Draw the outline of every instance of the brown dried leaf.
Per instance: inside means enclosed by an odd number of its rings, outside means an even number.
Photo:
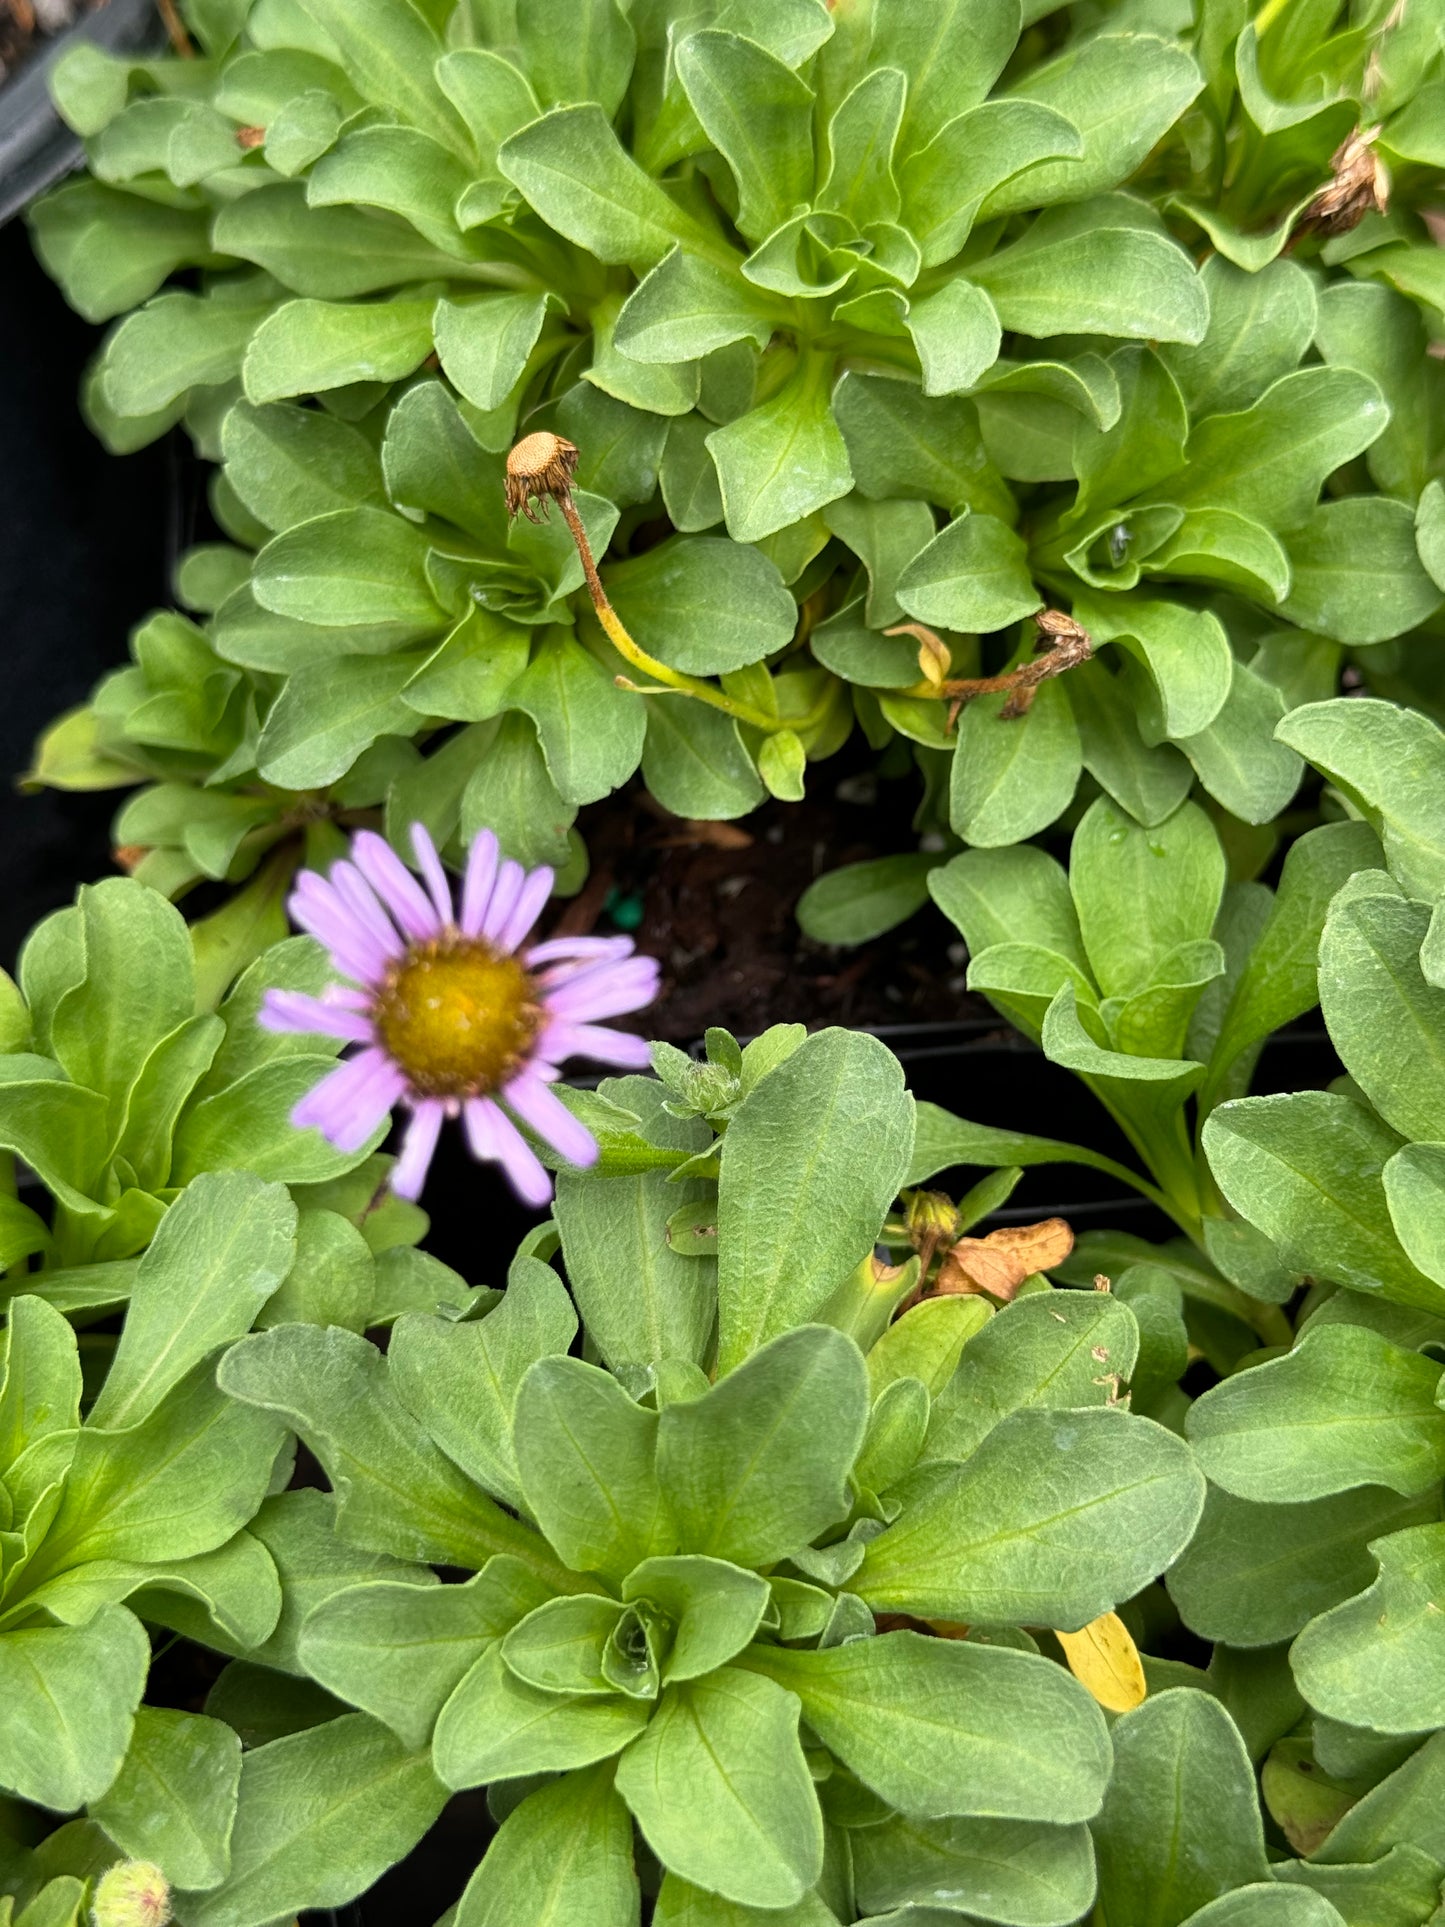
[[[934,1288],[943,1295],[982,1292],[1005,1301],[1011,1300],[1028,1277],[1063,1263],[1073,1249],[1073,1233],[1066,1220],[1055,1218],[1027,1226],[1001,1228],[980,1239],[962,1238],[949,1249]]]

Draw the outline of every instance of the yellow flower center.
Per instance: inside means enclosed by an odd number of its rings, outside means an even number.
[[[426,1097],[463,1098],[486,1094],[506,1083],[520,1066],[539,1029],[542,1014],[529,974],[515,957],[498,953],[482,940],[452,935],[412,946],[387,975],[371,1012],[381,1041],[417,1093]]]

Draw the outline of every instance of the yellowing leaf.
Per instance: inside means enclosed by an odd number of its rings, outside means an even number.
[[[1111,1612],[1101,1616],[1076,1633],[1056,1633],[1071,1671],[1103,1707],[1116,1712],[1126,1712],[1142,1703],[1148,1691],[1139,1653],[1131,1636],[1117,1614]]]

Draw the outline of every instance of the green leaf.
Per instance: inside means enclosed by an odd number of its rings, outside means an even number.
[[[659,1416],[636,1405],[611,1375],[578,1359],[557,1357],[540,1359],[524,1374],[515,1399],[514,1440],[519,1477],[531,1512],[562,1559],[576,1572],[599,1572],[619,1581],[643,1558],[672,1549],[671,1528],[654,1463]]]
[[[679,241],[715,259],[729,260],[731,252],[700,228],[626,153],[598,103],[589,101],[581,105],[559,107],[510,136],[499,150],[497,166],[550,227],[604,262],[642,269],[655,265]]]
[[[824,1829],[797,1730],[799,1700],[770,1681],[728,1666],[702,1679],[667,1688],[647,1730],[622,1754],[615,1783],[654,1852],[667,1870],[738,1903],[778,1909],[795,1905],[821,1875]]]
[[[644,649],[672,667],[700,677],[746,667],[778,652],[792,639],[798,610],[774,563],[758,550],[714,537],[676,536],[632,559],[610,566],[603,577],[607,591],[625,626]],[[718,619],[721,609],[727,609],[725,624]]]
[[[739,196],[738,228],[756,244],[810,199],[813,186],[812,92],[795,73],[756,43],[737,34],[706,30],[683,38],[673,56],[681,83],[708,137],[729,164]]]
[[[1203,1499],[1203,1482],[1185,1445],[1157,1425],[1114,1409],[1059,1411],[1017,1410],[998,1423],[964,1466],[924,1467],[899,1491],[905,1502],[898,1521],[869,1543],[852,1588],[874,1609],[988,1625],[1041,1624],[1073,1631],[1114,1608],[1172,1562],[1187,1544]]]
[[[194,967],[188,934],[180,914],[157,893],[130,879],[115,878],[81,888],[76,909],[84,976],[58,999],[51,1026],[50,1049],[74,1082],[109,1097],[114,1134],[118,1138],[124,1101],[154,1048],[191,1015],[194,1008]]]
[[[442,143],[412,127],[365,125],[343,131],[339,140],[311,168],[307,182],[307,203],[314,207],[357,205],[377,207],[398,214],[442,252],[463,255],[465,251],[453,210],[469,184],[470,170]]]
[[[873,221],[897,221],[900,210],[900,195],[893,168],[893,155],[907,96],[907,77],[896,67],[877,66],[861,77],[833,112],[827,127],[827,165],[814,206],[845,216],[859,231]]]
[[[531,716],[536,727],[549,773],[560,795],[572,806],[597,800],[625,782],[640,762],[646,726],[645,706],[632,694],[618,689],[611,675],[569,632],[556,627],[545,634],[532,662],[508,689],[508,704]]]
[[[1131,1311],[1110,1293],[1051,1291],[1021,1298],[1001,1310],[967,1344],[957,1370],[936,1400],[923,1457],[930,1460],[966,1460],[1009,1413],[1026,1408],[1064,1409],[1107,1405],[1132,1376],[1139,1351],[1139,1336]]]
[[[317,1132],[294,1130],[289,1121],[296,1104],[335,1066],[333,1056],[308,1053],[282,1056],[255,1068],[227,1087],[188,1108],[176,1132],[171,1184],[185,1184],[206,1169],[248,1170],[260,1177],[285,1182],[324,1182],[358,1166],[379,1145],[388,1127],[384,1121],[368,1143],[352,1154],[338,1151]]]
[[[27,1295],[14,1298],[7,1304],[7,1322],[0,1340],[0,1473],[9,1479],[22,1452],[44,1439],[74,1431],[79,1426],[82,1380],[75,1335],[65,1318],[41,1298]]]
[[[1160,352],[1180,386],[1194,420],[1250,407],[1271,384],[1295,369],[1307,350],[1315,330],[1317,307],[1315,291],[1306,270],[1291,260],[1279,259],[1252,274],[1234,265],[1221,254],[1213,254],[1201,270],[1201,280],[1209,298],[1210,318],[1206,336],[1195,346],[1169,345]]]
[[[625,1601],[644,1601],[667,1616],[673,1625],[672,1647],[663,1666],[663,1683],[667,1684],[703,1676],[732,1660],[754,1638],[770,1600],[768,1581],[727,1561],[696,1555],[651,1558],[635,1568],[622,1585]]]
[[[219,1394],[204,1366],[177,1385],[146,1419],[123,1431],[109,1432],[87,1424],[79,1432],[60,1504],[46,1537],[26,1569],[27,1589],[93,1560],[126,1560],[156,1564],[189,1558],[218,1548],[253,1517],[263,1497],[281,1439],[280,1428],[267,1416],[237,1407]]]
[[[468,45],[443,55],[434,68],[437,83],[467,124],[483,167],[490,174],[499,146],[513,132],[537,118],[541,110],[528,78],[509,60],[492,50]]]
[[[1325,774],[1357,806],[1380,835],[1389,868],[1410,894],[1432,900],[1445,886],[1445,839],[1431,801],[1445,773],[1445,736],[1424,714],[1372,699],[1337,699],[1294,709],[1277,728],[1279,736]]]
[[[508,711],[486,739],[474,738],[468,753],[475,761],[463,790],[460,807],[460,836],[466,844],[484,827],[494,830],[505,854],[529,867],[545,864],[560,868],[567,860],[569,829],[575,815],[574,807],[566,803],[552,782],[531,720],[517,711]]]
[[[571,1289],[591,1336],[609,1366],[651,1366],[669,1358],[701,1363],[708,1350],[716,1314],[715,1271],[710,1262],[679,1255],[668,1242],[665,1226],[675,1209],[711,1199],[710,1187],[696,1180],[673,1186],[663,1169],[598,1181],[589,1176],[559,1171],[555,1215],[561,1231]],[[664,1092],[655,1082],[638,1078],[609,1082],[605,1093],[644,1116],[651,1141],[675,1147],[678,1162],[707,1146],[709,1133],[697,1120],[672,1120],[659,1110]]]
[[[323,1599],[302,1623],[297,1656],[308,1674],[342,1699],[383,1721],[409,1749],[426,1748],[441,1707],[487,1646],[548,1598],[550,1590],[521,1562],[500,1554],[472,1579],[460,1585],[413,1584],[385,1581],[346,1586]]]
[[[1384,1485],[1406,1496],[1426,1490],[1445,1475],[1445,1412],[1435,1403],[1442,1373],[1439,1361],[1392,1344],[1371,1330],[1340,1324],[1306,1332],[1293,1351],[1216,1386],[1191,1408],[1186,1432],[1210,1481],[1240,1498],[1276,1503],[1309,1501],[1362,1485]]]
[[[775,1927],[837,1927],[837,1918],[815,1891],[806,1895],[792,1908],[766,1911],[741,1906],[693,1886],[673,1874],[666,1874],[655,1905],[654,1927],[759,1927],[759,1918]]]
[[[728,530],[736,542],[755,542],[793,524],[851,490],[853,477],[845,441],[830,407],[831,357],[806,353],[772,399],[712,432],[706,439],[717,469]]]
[[[341,52],[345,71],[365,98],[394,111],[402,124],[418,127],[456,149],[462,146],[462,128],[456,116],[434,81],[433,70],[443,47],[422,9],[404,0],[305,0],[304,11]]]
[[[736,341],[751,341],[759,348],[766,347],[776,325],[774,305],[750,283],[677,245],[647,274],[622,307],[613,336],[614,346],[625,356],[645,364],[670,364],[694,361]]]
[[[1441,1725],[1440,1710],[1445,1703],[1445,1671],[1438,1634],[1439,1600],[1445,1577],[1445,1533],[1438,1524],[1426,1524],[1379,1539],[1369,1548],[1379,1567],[1379,1576],[1367,1590],[1309,1622],[1291,1649],[1291,1667],[1309,1703],[1330,1718],[1383,1733],[1415,1733]]]
[[[1301,1092],[1285,1096],[1244,1099],[1221,1105],[1205,1123],[1202,1142],[1217,1184],[1234,1208],[1274,1242],[1282,1259],[1290,1268],[1425,1310],[1439,1310],[1445,1302],[1440,1289],[1410,1262],[1393,1232],[1381,1172],[1401,1141],[1355,1099],[1326,1092]]]
[[[1381,497],[1359,496],[1325,504],[1287,541],[1293,587],[1281,610],[1296,625],[1345,643],[1375,643],[1405,633],[1430,617],[1440,607],[1442,592],[1422,565],[1416,541],[1414,517],[1408,505]]]
[[[61,284],[67,299],[88,321],[99,323],[131,309],[154,293],[177,267],[212,261],[208,213],[202,208],[168,206],[88,180],[77,180],[58,189],[35,204],[30,216],[36,251],[48,272]]]
[[[1433,1520],[1437,1509],[1433,1497],[1405,1500],[1378,1488],[1364,1488],[1299,1505],[1261,1505],[1212,1490],[1193,1541],[1168,1576],[1168,1591],[1186,1625],[1201,1637],[1227,1642],[1231,1647],[1257,1648],[1293,1638],[1312,1618],[1367,1588],[1376,1570],[1367,1545],[1386,1534]]]
[[[1038,164],[1028,168],[988,198],[984,211],[988,217],[1087,197],[1124,183],[1184,112],[1201,89],[1204,79],[1184,47],[1149,32],[1100,33],[1077,43],[1029,73],[1012,88],[1009,98],[1039,102],[1067,117],[1082,137],[1082,155]]]
[[[899,67],[909,79],[908,100],[898,151],[904,156],[927,144],[950,121],[984,99],[1012,53],[1019,29],[1019,11],[1011,0],[939,0],[939,4],[920,4],[918,0],[906,0],[876,12],[869,65]]]
[[[426,1754],[409,1751],[382,1724],[360,1713],[343,1716],[256,1748],[244,1756],[228,1880],[209,1893],[177,1896],[192,1927],[242,1927],[287,1916],[304,1907],[341,1907],[409,1852],[442,1810],[448,1794],[433,1773]]]
[[[1092,804],[1075,834],[1070,867],[1070,884],[1092,973],[1106,995],[1128,997],[1150,986],[1173,951],[1211,936],[1225,881],[1225,858],[1210,820],[1195,804],[1187,803],[1162,824],[1146,830],[1104,797]]]
[[[1354,870],[1370,867],[1379,846],[1367,826],[1357,823],[1323,824],[1296,840],[1287,851],[1275,900],[1268,919],[1235,982],[1211,1056],[1210,1074],[1201,1103],[1207,1111],[1231,1064],[1276,1029],[1313,1008],[1318,999],[1317,962],[1319,943],[1331,899]]]
[[[346,1331],[291,1325],[247,1338],[225,1355],[216,1377],[230,1396],[282,1416],[319,1460],[338,1496],[338,1528],[356,1545],[402,1558],[480,1568],[496,1552],[512,1552],[550,1578],[553,1565],[534,1533],[493,1506],[438,1450],[396,1396],[383,1356],[365,1340]]]
[[[904,1176],[912,1141],[912,1108],[896,1059],[872,1037],[831,1029],[816,1034],[750,1092],[731,1121],[719,1190],[718,1369],[725,1374],[775,1334],[806,1320],[869,1252]]]
[[[623,8],[612,0],[543,0],[517,15],[517,33],[524,66],[544,106],[580,99],[598,99],[609,116],[615,115],[625,94],[633,66],[634,35]]]
[[[540,1358],[566,1353],[577,1331],[577,1317],[557,1273],[540,1262],[519,1260],[502,1302],[483,1319],[463,1322],[411,1313],[398,1320],[388,1349],[392,1378],[400,1398],[451,1460],[487,1491],[515,1508],[523,1499],[512,1441],[515,1395],[528,1368]]]
[[[798,920],[805,933],[816,942],[838,945],[854,945],[872,940],[907,920],[929,900],[928,876],[937,866],[937,859],[930,853],[876,859],[843,867],[821,876],[805,890],[797,905]]]
[[[501,1646],[502,1659],[510,1672],[524,1684],[554,1695],[611,1695],[616,1689],[603,1671],[610,1642],[614,1640],[626,1612],[613,1598],[588,1594],[544,1601],[511,1629]],[[651,1692],[639,1692],[630,1696],[641,1699],[656,1696],[657,1676],[653,1667],[650,1682]]]
[[[1126,687],[1133,685],[1141,734],[1146,743],[1189,738],[1208,727],[1228,699],[1232,685],[1234,658],[1222,624],[1212,612],[1189,609],[1179,604],[1150,600],[1075,596],[1074,613],[1098,643],[1115,639],[1145,673],[1136,676],[1132,663],[1126,665]]]
[[[550,307],[548,295],[514,294],[491,294],[464,300],[442,299],[437,305],[434,323],[436,350],[444,372],[463,396],[484,411],[501,407],[521,379]]]
[[[1413,1927],[1435,1907],[1441,1863],[1411,1845],[1400,1843],[1373,1864],[1333,1866],[1301,1861],[1276,1862],[1275,1879],[1312,1891],[1334,1903],[1338,1911],[1359,1916],[1362,1908],[1386,1927]]]
[[[805,1721],[822,1743],[888,1805],[914,1816],[976,1815],[1067,1823],[1093,1818],[1104,1797],[1111,1762],[1102,1714],[1083,1688],[1061,1669],[1035,1656],[962,1642],[926,1638],[904,1631],[814,1652],[757,1646],[743,1662],[799,1695]]]
[[[613,1757],[647,1725],[652,1703],[624,1697],[582,1698],[540,1691],[522,1682],[504,1665],[499,1643],[491,1644],[462,1679],[438,1716],[433,1748],[435,1770],[447,1785],[459,1789],[499,1780],[567,1770]]]
[[[913,153],[899,175],[905,223],[921,247],[925,268],[946,262],[963,247],[985,201],[1013,178],[1033,171],[1038,163],[1080,156],[1084,148],[1078,128],[1053,107],[1014,98],[985,101],[950,119],[926,146]]]
[[[1015,1927],[1062,1927],[1085,1916],[1095,1892],[1094,1858],[1087,1827],[1044,1826],[1036,1822],[981,1819],[923,1820],[897,1816],[849,1833],[858,1903],[871,1913],[898,1905],[901,1912],[886,1917],[899,1927],[932,1927],[962,1919],[1002,1915]]]
[[[390,656],[347,656],[295,672],[269,713],[257,749],[257,767],[267,780],[286,788],[321,788],[347,774],[362,753],[383,736],[409,735],[415,727],[415,712],[401,695],[423,660],[416,651]]]
[[[1084,767],[1122,808],[1146,827],[1156,826],[1172,815],[1192,787],[1193,777],[1189,764],[1171,745],[1146,746],[1140,734],[1134,707],[1121,680],[1098,660],[1074,666],[1064,682],[1078,731]]]
[[[989,461],[980,437],[976,406],[960,398],[928,398],[913,383],[899,378],[848,371],[834,390],[834,415],[843,433],[859,493],[871,500],[905,499],[937,502],[954,513],[968,507],[1011,521],[1017,512],[1007,486]]]
[[[1099,224],[1080,229],[1074,209],[1065,209],[1062,220],[1045,212],[1022,238],[972,266],[972,278],[990,295],[1003,327],[1035,338],[1084,332],[1163,342],[1201,340],[1207,327],[1208,303],[1188,256],[1167,237],[1136,226],[1104,225],[1110,216],[1101,214]]]
[[[6,1633],[0,1641],[0,1740],[6,1786],[21,1798],[63,1812],[99,1797],[115,1778],[130,1745],[133,1716],[143,1691],[150,1657],[149,1642],[137,1619],[120,1605],[104,1605],[82,1626],[43,1626]]]
[[[457,1906],[454,1927],[512,1927],[523,1909],[544,1927],[635,1927],[639,1917],[638,1882],[634,1871],[630,1816],[613,1787],[609,1767],[571,1773],[532,1792],[508,1814]]]
[[[1040,608],[1042,600],[1032,581],[1024,541],[995,517],[983,514],[964,514],[953,521],[908,564],[899,580],[898,597],[904,609],[918,620],[940,627],[967,632],[989,632],[1003,628]]]
[[[745,815],[763,801],[766,793],[733,718],[717,710],[671,699],[658,699],[649,704],[642,768],[648,791],[669,811],[684,818],[729,821]]]
[[[1115,1773],[1093,1830],[1099,1866],[1099,1904],[1113,1927],[1151,1927],[1160,1922],[1180,1922],[1235,1888],[1269,1879],[1253,1766],[1231,1717],[1211,1694],[1186,1687],[1154,1695],[1114,1724]]]
[[[138,1423],[204,1358],[247,1333],[261,1308],[280,1286],[295,1257],[297,1211],[282,1186],[265,1184],[244,1172],[199,1175],[167,1214],[139,1267],[120,1343],[89,1422],[114,1429]]]
[[[658,1476],[684,1549],[748,1567],[767,1566],[795,1551],[847,1516],[847,1479],[862,1442],[868,1415],[868,1379],[859,1349],[841,1333],[822,1326],[804,1326],[771,1340],[696,1401],[670,1404],[661,1415],[657,1437]],[[785,1065],[767,1084],[785,1074]]]
[[[277,614],[339,630],[356,625],[374,627],[396,644],[438,632],[447,621],[433,594],[425,567],[430,547],[421,532],[400,516],[365,507],[321,516],[277,536],[259,555],[252,582],[258,602]],[[362,662],[361,667],[380,667],[380,658]]]
[[[276,307],[252,334],[242,369],[246,397],[253,403],[268,403],[340,388],[361,381],[394,382],[413,372],[433,349],[433,303],[423,300],[400,299],[359,305],[343,301],[298,298]]]
[[[1189,1917],[1189,1927],[1342,1927],[1343,1917],[1325,1897],[1308,1889],[1277,1884],[1272,1881],[1250,1883],[1220,1896]]]
[[[318,515],[341,509],[385,502],[381,471],[373,446],[355,429],[323,411],[279,404],[261,407],[240,400],[226,413],[221,432],[227,479],[248,509],[271,529],[280,530]]]
[[[138,1708],[133,1740],[119,1774],[100,1800],[91,1802],[91,1815],[126,1856],[159,1864],[172,1884],[192,1889],[214,1888],[227,1876],[241,1765],[241,1742],[234,1732],[219,1721],[161,1707]]]
[[[1384,1120],[1406,1138],[1438,1138],[1445,1108],[1445,991],[1425,982],[1419,955],[1431,921],[1427,907],[1398,897],[1366,896],[1338,901],[1329,912],[1320,947],[1319,996],[1327,1027],[1349,1073]]]
[[[264,310],[186,293],[164,293],[125,320],[107,342],[98,370],[102,398],[118,415],[142,417],[159,413],[194,388],[228,382],[238,374],[249,343]]]
[[[949,812],[951,825],[958,835],[978,847],[991,848],[1020,841],[1053,823],[1071,802],[1082,767],[1082,751],[1069,700],[1056,683],[1044,683],[1024,715],[1004,719],[1005,696],[983,696],[969,703],[960,718],[952,767]]]
[[[1411,1261],[1433,1281],[1445,1287],[1445,1251],[1440,1240],[1445,1221],[1441,1208],[1445,1185],[1445,1154],[1439,1145],[1423,1144],[1404,1146],[1385,1166],[1384,1183],[1394,1230]]]

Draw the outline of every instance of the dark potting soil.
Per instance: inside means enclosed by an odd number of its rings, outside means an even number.
[[[815,878],[848,864],[919,849],[911,819],[921,790],[916,773],[888,782],[870,769],[871,754],[861,742],[809,770],[809,793],[802,803],[769,802],[738,823],[690,823],[669,815],[635,784],[585,813],[581,824],[593,865],[584,888],[555,918],[557,934],[627,931],[662,965],[663,987],[658,1001],[625,1027],[686,1046],[717,1024],[744,1038],[780,1022],[861,1027],[982,1020],[997,1024],[986,1003],[964,989],[964,954],[956,929],[930,904],[902,926],[858,947],[826,947],[803,935],[795,916],[799,899]]]

